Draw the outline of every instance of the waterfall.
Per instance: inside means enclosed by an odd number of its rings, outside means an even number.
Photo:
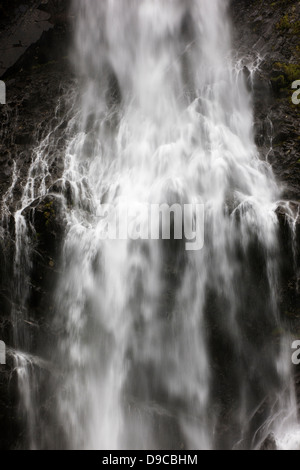
[[[286,447],[286,431],[295,428],[295,402],[291,372],[290,340],[281,323],[278,306],[279,262],[278,220],[275,212],[281,195],[266,156],[260,156],[254,140],[252,97],[242,63],[234,57],[227,0],[73,0],[73,8],[76,24],[72,57],[80,85],[79,97],[74,94],[77,110],[69,121],[62,183],[66,191],[64,210],[67,226],[62,255],[62,272],[55,292],[56,310],[53,326],[57,332],[57,344],[53,344],[52,359],[59,371],[51,381],[51,390],[55,390],[54,420],[60,431],[48,429],[44,440],[49,448],[92,449],[257,449],[272,432],[282,447]],[[100,204],[135,207],[139,204],[198,204],[204,207],[204,247],[197,251],[185,251],[184,240],[139,240],[105,239],[103,219],[99,215]],[[19,210],[19,234],[26,232]],[[24,208],[35,198],[29,197]]]

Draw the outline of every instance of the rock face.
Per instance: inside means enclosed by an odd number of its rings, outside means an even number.
[[[300,80],[300,3],[293,0],[267,0],[261,1],[233,0],[230,5],[235,26],[235,44],[251,61],[256,59],[261,65],[253,77],[255,129],[257,144],[261,152],[262,158],[267,158],[282,188],[282,199],[291,201],[290,203],[282,202],[277,211],[280,225],[281,271],[282,280],[279,293],[281,314],[287,329],[291,331],[295,339],[300,338],[300,299],[299,295],[300,237],[300,134],[299,117],[300,106],[292,103],[292,83],[296,80]],[[277,447],[273,436],[269,436],[262,446],[262,450],[272,450]],[[299,410],[300,402],[299,365],[295,369],[296,392]]]
[[[5,76],[6,72],[23,56],[27,56],[26,52],[31,45],[35,44],[40,40],[42,33],[48,31],[56,25],[64,26],[66,25],[69,0],[31,0],[24,2],[17,0],[2,0],[0,7],[0,43],[1,47],[0,76]],[[51,41],[49,46],[49,52],[51,48]],[[39,57],[39,64],[41,61],[41,57]]]
[[[1,274],[0,295],[0,339],[11,345],[18,317],[13,318],[10,312],[21,309],[22,305],[14,305],[16,229],[14,213],[21,210],[29,228],[30,249],[33,254],[26,301],[30,316],[22,327],[31,339],[33,354],[41,349],[41,345],[51,344],[55,332],[50,329],[53,315],[53,289],[60,270],[59,255],[65,227],[60,194],[63,190],[60,179],[63,171],[63,153],[66,142],[67,117],[65,118],[64,92],[74,80],[68,57],[68,45],[72,29],[67,0],[30,0],[25,7],[21,0],[3,0],[0,6],[0,49],[6,48],[5,56],[0,64],[0,74],[7,85],[7,106],[0,106],[0,215],[1,219],[0,270]],[[297,270],[299,266],[300,226],[299,210],[300,196],[300,147],[299,106],[292,104],[292,82],[300,78],[299,62],[300,4],[294,0],[232,0],[231,9],[235,33],[235,46],[244,59],[245,73],[253,92],[256,142],[263,158],[269,161],[282,187],[282,201],[277,211],[280,224],[280,239],[282,256],[280,296],[281,313],[286,325],[300,340],[300,308]],[[12,370],[12,356],[9,357],[7,366],[0,366],[0,449],[22,447],[22,418],[18,412],[16,378]],[[22,203],[29,171],[39,172],[40,168],[32,166],[36,153],[36,142],[43,142],[40,152],[47,152],[50,164],[44,182],[49,194],[40,194],[25,208]],[[277,445],[270,435],[262,446],[262,450],[272,450]],[[24,23],[25,18],[28,25],[23,37],[17,38],[16,26]],[[297,395],[300,404],[299,370],[295,368]],[[41,20],[43,25],[31,32],[29,25]],[[256,71],[250,65],[256,62],[259,67]]]
[[[0,106],[0,216],[1,220],[0,239],[1,280],[0,295],[0,337],[8,347],[7,364],[0,366],[0,450],[27,447],[23,437],[24,421],[18,405],[18,388],[13,356],[10,346],[14,343],[14,331],[18,329],[30,338],[32,354],[52,341],[51,320],[53,313],[52,293],[59,268],[59,255],[64,228],[64,221],[61,215],[60,185],[53,185],[61,176],[63,169],[63,152],[66,128],[64,104],[61,99],[73,78],[68,59],[68,45],[71,27],[67,21],[67,1],[46,0],[24,2],[16,0],[4,0],[0,7],[0,49],[6,49],[6,54],[1,56],[0,71],[1,79],[5,81],[7,93],[6,105]],[[30,249],[32,254],[32,268],[29,275],[20,281],[26,284],[20,290],[21,295],[15,293],[20,287],[15,271],[17,235],[14,213],[22,208],[29,172],[38,176],[35,180],[41,184],[43,177],[46,189],[52,188],[48,196],[39,195],[22,213],[29,228]],[[37,159],[36,142],[43,143],[38,152],[47,154],[48,167],[46,173],[42,158],[40,164],[33,164]],[[30,313],[26,319],[19,315],[24,307],[21,297],[26,295],[26,307]],[[34,367],[41,367],[37,362]]]
[[[260,450],[267,451],[272,451],[277,450],[277,447],[275,438],[273,434],[270,434],[265,440],[262,445],[260,449]]]
[[[235,43],[240,51],[252,60],[258,61],[260,65],[259,70],[254,76],[254,102],[256,139],[258,145],[271,164],[278,179],[283,185],[283,197],[300,202],[300,197],[300,137],[299,116],[300,106],[292,103],[292,83],[300,78],[300,51],[299,47],[300,33],[300,7],[299,2],[292,0],[275,1],[269,0],[263,1],[255,0],[251,2],[244,0],[234,0],[231,6],[235,27]],[[247,67],[247,59],[244,63]]]

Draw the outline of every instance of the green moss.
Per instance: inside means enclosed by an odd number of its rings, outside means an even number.
[[[290,14],[290,15],[286,13],[276,25],[276,29],[284,33],[288,32],[293,35],[300,35],[300,21],[296,19],[296,17],[294,13]]]
[[[286,80],[283,74],[278,76],[270,79],[275,86],[276,84],[276,88],[282,88],[286,86]]]
[[[277,0],[273,2],[272,1],[271,6],[273,7],[284,6],[282,5],[287,6],[292,4],[296,1],[294,0]]]
[[[294,312],[286,311],[284,312],[285,316],[286,316],[290,318],[294,318],[295,317],[295,313]]]
[[[275,337],[279,337],[284,335],[285,334],[285,330],[283,328],[279,327],[275,329],[272,332],[272,336]]]
[[[44,216],[46,220],[45,226],[46,225],[47,227],[54,218],[55,220],[56,213],[55,215],[55,211],[53,207],[53,201],[50,201],[44,205]]]
[[[275,68],[280,70],[283,71],[288,82],[287,86],[289,86],[296,80],[300,79],[300,66],[297,64],[289,64],[277,62],[273,64]],[[278,78],[282,76],[280,74],[280,76]]]
[[[290,28],[290,22],[288,14],[285,14],[281,19],[276,25],[276,29],[283,31]]]
[[[57,63],[57,61],[50,61],[44,64],[40,64],[32,66],[32,70],[38,70],[44,67],[46,67],[50,65],[53,65]]]

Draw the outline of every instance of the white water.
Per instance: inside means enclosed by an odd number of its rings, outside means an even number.
[[[167,449],[257,448],[270,432],[283,436],[296,425],[288,339],[280,330],[277,302],[278,282],[278,224],[275,212],[279,191],[268,163],[260,159],[254,140],[251,96],[247,88],[241,65],[233,59],[226,0],[95,0],[88,2],[74,0],[74,9],[77,23],[73,58],[82,83],[79,112],[69,124],[70,140],[66,153],[63,181],[71,185],[73,199],[65,204],[68,229],[63,251],[63,273],[57,291],[56,326],[63,332],[53,358],[63,372],[57,387],[57,415],[67,447],[78,449]],[[99,201],[107,203],[200,203],[205,205],[205,247],[199,252],[185,253],[180,243],[153,241],[102,241],[103,223],[97,216]],[[62,446],[52,435],[50,448]],[[283,448],[287,441],[280,437]]]

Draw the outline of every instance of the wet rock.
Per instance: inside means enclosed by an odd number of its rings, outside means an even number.
[[[275,438],[273,434],[269,434],[268,436],[263,443],[260,448],[260,450],[265,451],[272,451],[277,450],[277,446]]]
[[[63,214],[62,208],[63,200],[60,196],[50,195],[38,199],[22,213],[26,219],[30,232],[32,255],[31,254],[32,266],[30,277],[30,282],[27,302],[31,325],[27,327],[31,329],[31,335],[33,339],[33,348],[36,348],[37,354],[45,350],[48,345],[50,351],[54,333],[51,325],[55,312],[55,297],[56,285],[61,274],[60,257],[66,224]]]
[[[36,240],[36,244],[37,250],[41,253],[45,253],[50,257],[57,259],[60,253],[60,245],[65,229],[65,222],[62,211],[63,199],[57,196],[52,195],[48,195],[43,198],[40,198],[35,201],[27,208],[23,212],[29,226],[30,226],[34,229],[32,235]]]
[[[16,446],[15,442],[16,436],[19,436],[21,432],[20,419],[18,415],[18,409],[17,405],[18,401],[16,376],[13,372],[13,363],[11,359],[9,359],[7,365],[0,365],[0,424],[1,422],[0,431],[0,450],[5,450],[14,448]]]
[[[282,2],[276,2],[269,0],[263,2],[256,0],[250,3],[246,0],[232,0],[231,7],[235,28],[235,42],[241,54],[249,58],[249,62],[257,60],[257,56],[261,58],[259,69],[255,72],[253,90],[255,121],[261,125],[256,127],[258,131],[256,140],[261,150],[263,160],[273,144],[273,150],[270,155],[270,160],[274,171],[279,181],[285,183],[284,196],[288,199],[300,200],[300,166],[299,162],[300,146],[299,110],[291,101],[292,93],[291,85],[294,80],[300,79],[299,56],[298,44],[300,39],[299,21],[300,11],[300,4],[292,0],[286,0]],[[271,121],[273,122],[271,141],[265,138],[260,129]],[[249,18],[249,22],[245,23],[245,17]],[[295,149],[293,154],[291,148]]]
[[[53,26],[47,21],[49,18],[49,14],[38,10],[34,8],[28,8],[18,12],[11,24],[3,31],[0,31],[0,43],[1,51],[0,76],[4,74],[26,51],[31,44],[36,42],[40,37],[43,31],[51,28]]]

